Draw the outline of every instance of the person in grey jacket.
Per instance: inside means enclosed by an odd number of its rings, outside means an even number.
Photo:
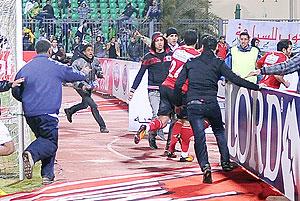
[[[80,110],[85,109],[90,106],[93,115],[100,127],[100,133],[107,133],[110,131],[106,127],[106,125],[102,117],[99,112],[97,105],[91,96],[92,92],[97,86],[96,77],[103,78],[103,74],[102,69],[98,60],[94,56],[93,46],[91,44],[87,44],[82,47],[81,57],[73,62],[72,67],[80,71],[85,67],[87,67],[91,69],[88,76],[86,80],[73,83],[73,85],[78,94],[82,97],[82,102],[64,110],[67,116],[68,121],[71,123],[73,114]]]
[[[248,74],[248,76],[256,76],[260,74],[265,75],[269,75],[273,74],[278,75],[283,75],[290,74],[297,71],[299,76],[300,70],[300,53],[299,53],[295,55],[295,56],[288,60],[284,62],[275,64],[267,67],[264,67],[260,69],[253,71]],[[297,92],[300,93],[300,76],[299,78],[297,88]]]

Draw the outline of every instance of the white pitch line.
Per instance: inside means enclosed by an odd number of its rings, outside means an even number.
[[[119,140],[120,140],[120,138],[115,136],[116,139],[111,142],[112,143],[107,144],[107,149],[112,152],[116,154],[117,155],[130,160],[134,160],[140,163],[142,162],[140,161],[135,159],[122,154],[112,148],[112,144],[113,144]]]
[[[108,196],[118,196],[123,195],[121,196],[125,197],[125,194],[128,198],[128,194],[137,193],[154,191],[161,190],[163,189],[160,187],[150,187],[148,188],[142,188],[131,190],[121,191],[109,193],[102,194],[101,192],[93,192],[93,194],[84,194],[76,196],[70,196],[66,198],[60,198],[60,201],[70,201],[81,200],[88,197],[89,199],[98,198],[98,199],[101,198],[107,200],[108,200]]]

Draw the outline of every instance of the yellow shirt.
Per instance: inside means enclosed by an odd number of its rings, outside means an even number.
[[[259,53],[257,48],[253,48],[253,46],[250,51],[246,52],[243,52],[238,49],[237,46],[235,46],[231,48],[232,60],[232,71],[238,75],[243,78],[247,76],[251,71],[255,70],[257,58]],[[252,82],[255,83],[257,82],[257,77],[252,76],[252,77],[247,78],[247,80]]]

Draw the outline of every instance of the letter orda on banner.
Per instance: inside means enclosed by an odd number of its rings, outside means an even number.
[[[226,39],[227,43],[231,46],[238,44],[238,38],[240,33],[245,31],[248,32],[251,38],[259,38],[260,42],[259,48],[263,51],[267,51],[276,50],[276,44],[282,39],[289,39],[293,44],[293,51],[300,51],[300,22],[278,22],[262,21],[246,20],[232,19],[234,20],[229,20],[228,24],[228,28],[226,34]]]
[[[269,89],[264,89],[258,92],[252,91],[229,84],[226,91],[226,129],[229,151],[232,159],[236,161],[256,175],[282,192],[285,196],[291,200],[299,200],[300,196],[300,135],[299,131],[300,123],[300,116],[298,115],[300,110],[300,96],[296,94]]]

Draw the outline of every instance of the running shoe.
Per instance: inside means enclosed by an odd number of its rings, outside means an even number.
[[[31,179],[32,178],[32,174],[34,162],[32,158],[32,156],[30,152],[28,151],[24,151],[23,155],[22,156],[24,165],[23,169],[24,167],[24,172],[25,176],[27,179]]]
[[[134,143],[137,144],[139,143],[141,139],[143,139],[146,133],[146,125],[141,125],[138,131],[137,130],[137,134],[135,134],[134,139]]]
[[[192,162],[194,159],[195,158],[191,155],[187,156],[189,157],[182,157],[181,155],[179,162]]]

